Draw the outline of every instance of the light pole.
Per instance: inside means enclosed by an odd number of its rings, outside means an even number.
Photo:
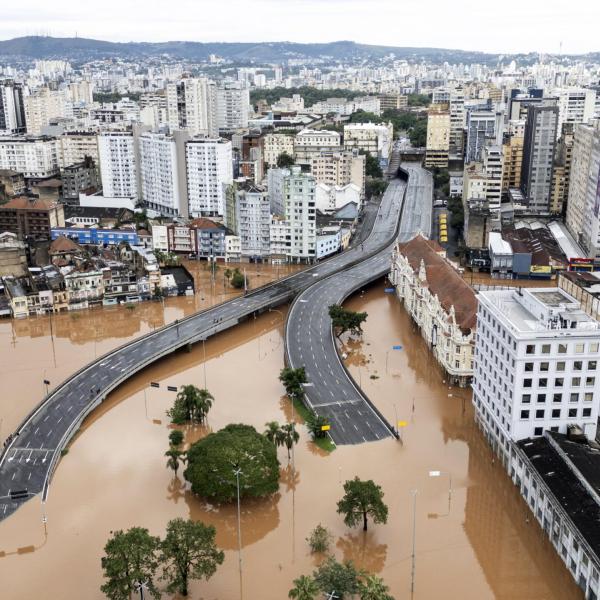
[[[401,350],[403,349],[402,345],[393,345],[392,348],[388,349],[386,352],[386,364],[385,362],[386,368],[386,373],[388,373],[388,362],[389,352],[395,350]]]
[[[418,490],[414,489],[411,493],[413,497],[413,520],[412,543],[412,555],[411,578],[411,597],[414,593],[415,583],[416,555],[415,551],[416,547],[416,503]]]
[[[452,486],[452,474],[447,471],[446,476],[447,474],[449,479],[448,498],[448,515],[450,512],[451,508]],[[443,472],[438,470],[429,471],[429,477],[439,477],[444,474]],[[445,516],[447,515],[442,515]]]
[[[207,382],[206,361],[206,354],[205,343],[205,339],[204,337],[202,341],[203,345],[203,364],[204,384],[204,389],[207,390]]]
[[[145,581],[136,581],[134,585],[135,589],[135,591],[140,593],[140,600],[144,600],[144,589],[148,589],[147,583],[149,582]]]
[[[238,534],[238,545],[239,563],[240,577],[242,572],[242,551],[241,528],[241,516],[240,493],[240,482],[239,478],[242,473],[239,466],[234,469],[234,474],[236,478],[237,498],[237,512]]]
[[[46,388],[46,396],[48,396],[49,392],[49,386],[51,382],[47,379],[44,379],[43,382]]]

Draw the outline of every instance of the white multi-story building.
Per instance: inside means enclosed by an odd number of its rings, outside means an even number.
[[[465,114],[465,100],[463,88],[459,86],[451,92],[449,101],[450,123],[449,155],[451,159],[455,159],[462,160],[464,153],[464,135],[466,115]]]
[[[427,128],[426,148],[425,167],[434,167],[447,168],[449,156],[450,138],[450,128],[451,126],[450,115],[447,104],[433,104],[428,111]]]
[[[91,157],[96,165],[99,166],[99,158],[98,135],[94,132],[67,132],[60,136],[59,140],[60,150],[59,157],[60,167],[62,168],[79,163],[83,162],[86,156]]]
[[[198,138],[187,141],[186,146],[186,160],[189,215],[194,216],[223,216],[225,205],[226,189],[233,181],[232,148],[231,142],[220,138]]]
[[[101,177],[104,196],[112,198],[125,198],[138,199],[138,187],[137,176],[138,172],[133,132],[102,132],[98,138]]]
[[[217,122],[219,130],[227,131],[231,131],[239,129],[244,129],[248,127],[248,119],[250,107],[250,100],[249,89],[244,86],[228,84],[217,90]]]
[[[7,169],[21,173],[27,178],[49,178],[59,173],[59,145],[57,139],[48,137],[34,137],[8,136],[0,138],[0,169]]]
[[[179,129],[186,129],[191,136],[202,135],[213,137],[218,136],[217,110],[217,89],[215,83],[205,78],[187,78],[175,83],[170,83],[166,85],[167,108],[167,115],[168,123],[172,130]]]
[[[581,310],[579,302],[558,288],[520,288],[516,290],[490,291],[480,292],[478,296],[477,333],[474,362],[473,397],[477,420],[492,446],[507,465],[511,443],[527,438],[541,436],[545,430],[566,433],[569,425],[578,425],[589,439],[595,438],[600,400],[600,378],[597,371],[600,345],[600,324]]]
[[[483,168],[485,175],[485,197],[489,204],[490,210],[499,211],[501,203],[502,189],[503,161],[502,146],[490,145],[484,148],[483,157]]]
[[[248,185],[236,191],[236,204],[237,230],[241,243],[241,256],[245,259],[255,261],[261,261],[268,258],[270,251],[270,225],[271,221],[269,197],[266,191],[259,186]]]
[[[89,81],[81,81],[77,82],[72,82],[68,84],[67,89],[68,99],[74,103],[78,103],[91,104],[93,101],[93,97],[94,83]]]
[[[291,242],[290,247],[290,260],[300,262],[312,262],[316,256],[316,219],[315,196],[315,181],[313,176],[302,173],[300,166],[292,166],[290,175],[284,178],[285,216],[290,225]]]
[[[241,240],[239,236],[226,235],[225,240],[225,262],[241,262]]]
[[[188,132],[177,130],[173,136],[157,133],[145,132],[139,138],[140,195],[146,206],[168,216],[188,216],[184,144]]]
[[[349,184],[353,184],[357,186],[361,193],[361,197],[364,197],[366,157],[359,154],[357,150],[353,151],[322,152],[311,159],[310,164],[311,173],[318,183],[323,183],[329,186],[345,186]]]
[[[563,123],[586,123],[594,116],[596,99],[596,90],[584,88],[561,88],[553,91],[552,96],[558,97],[558,125],[557,127],[558,135],[561,135]]]
[[[152,225],[152,240],[153,250],[158,251],[165,253],[169,252],[169,244],[167,226],[165,225]]]
[[[294,156],[297,163],[302,164],[309,164],[312,157],[319,155],[323,151],[335,151],[341,149],[341,137],[339,133],[334,131],[322,130],[304,129],[296,135],[294,147]]]
[[[53,91],[48,88],[42,88],[35,93],[25,97],[24,102],[27,133],[33,135],[41,135],[42,129],[48,126],[51,119],[65,116],[65,98],[63,92],[59,91]]]
[[[22,85],[16,84],[11,80],[2,80],[0,83],[0,135],[23,133],[26,129],[25,112],[24,108],[23,89]]]
[[[290,225],[283,217],[272,215],[270,227],[270,258],[272,263],[283,263],[287,262],[290,253],[291,241],[291,236]]]
[[[294,136],[286,134],[270,133],[264,136],[263,147],[263,153],[264,163],[270,167],[275,167],[277,164],[277,160],[281,154],[285,153],[290,156],[294,156]]]
[[[277,216],[285,216],[284,179],[290,174],[290,170],[285,168],[270,168],[267,174],[267,186],[270,199],[271,213]]]
[[[377,157],[382,165],[387,165],[392,152],[393,140],[393,127],[392,123],[385,124],[363,123],[352,123],[344,126],[344,147],[347,149],[357,149],[369,152],[372,156]]]
[[[351,183],[344,186],[333,186],[322,183],[318,183],[315,187],[315,205],[318,210],[322,212],[333,212],[350,203],[355,203],[358,212],[361,207],[361,191],[359,187]]]
[[[431,348],[435,357],[454,383],[465,386],[473,375],[473,353],[476,324],[477,302],[473,290],[463,279],[456,269],[446,258],[445,250],[438,244],[418,234],[410,241],[398,244],[392,256],[392,262],[390,280],[395,287],[397,295],[403,302],[407,311],[418,326],[424,339]]]

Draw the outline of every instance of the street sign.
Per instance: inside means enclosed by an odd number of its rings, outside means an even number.
[[[441,472],[439,471],[429,471],[429,476],[432,477],[439,477],[441,474]]]
[[[150,387],[156,388],[160,388],[159,383],[155,382],[150,382]]]
[[[168,391],[175,392],[179,391],[178,390],[176,386],[167,386]]]
[[[321,431],[329,431],[330,429],[330,425],[325,425],[321,426]]]
[[[393,293],[395,292],[395,288],[385,288],[384,291],[386,293]]]
[[[403,346],[401,345],[396,345],[392,346],[392,349],[395,350],[402,350],[403,348]]]
[[[50,385],[50,381],[46,379],[43,380],[44,385]]]
[[[408,423],[407,421],[398,421],[398,427],[405,427],[409,424]]]

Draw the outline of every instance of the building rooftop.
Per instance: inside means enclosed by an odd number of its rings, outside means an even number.
[[[20,196],[12,199],[8,202],[0,206],[0,210],[5,209],[34,210],[38,211],[43,210],[50,210],[56,207],[57,203],[52,200],[43,199],[32,197]]]

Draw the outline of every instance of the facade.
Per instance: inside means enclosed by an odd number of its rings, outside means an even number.
[[[331,186],[324,183],[318,183],[315,188],[315,204],[317,209],[322,212],[333,212],[350,203],[354,203],[359,211],[361,204],[361,193],[359,187],[351,183],[344,186]]]
[[[366,159],[365,155],[361,155],[356,151],[351,152],[347,151],[340,151],[338,152],[322,152],[311,159],[310,164],[310,172],[318,183],[322,183],[328,186],[345,186],[349,184],[353,184],[358,187],[361,193],[361,198],[364,197]]]
[[[152,246],[153,250],[165,253],[169,252],[169,246],[167,229],[167,225],[152,225]]]
[[[485,198],[489,204],[489,209],[493,211],[500,211],[502,191],[503,162],[502,147],[494,145],[489,145],[484,148],[483,157],[483,168],[485,175]]]
[[[270,133],[264,136],[263,147],[263,157],[265,165],[272,167],[277,167],[277,160],[281,153],[285,153],[290,156],[294,156],[294,147],[295,141],[294,136],[286,134]]]
[[[8,135],[22,133],[26,132],[26,126],[22,84],[18,84],[11,80],[0,80],[0,135]]]
[[[54,240],[62,236],[75,241],[81,245],[117,245],[123,242],[127,242],[131,246],[140,244],[136,231],[132,229],[105,229],[93,227],[89,228],[71,227],[57,226],[52,228],[51,235],[51,239]]]
[[[251,185],[247,185],[236,190],[236,201],[237,231],[241,244],[241,255],[243,259],[253,261],[261,261],[268,258],[270,254],[270,225],[271,221],[269,196],[262,187]]]
[[[62,168],[71,165],[80,163],[84,161],[87,156],[91,158],[98,167],[100,163],[100,158],[98,144],[98,135],[94,132],[67,132],[59,137],[59,163]]]
[[[305,129],[297,133],[294,145],[294,158],[298,164],[309,164],[312,158],[319,155],[324,151],[336,151],[341,149],[341,141],[340,134],[333,131]]]
[[[226,187],[233,184],[232,146],[230,141],[218,138],[194,138],[185,144],[188,197],[188,207],[190,216],[223,216],[225,207]]]
[[[344,146],[347,150],[356,149],[368,152],[373,156],[378,158],[383,167],[387,165],[391,156],[393,144],[393,124],[353,123],[355,124],[344,125]]]
[[[78,204],[79,194],[83,192],[92,194],[96,192],[101,185],[97,166],[91,158],[88,157],[80,163],[72,164],[62,169],[61,168],[62,189],[62,196],[66,203]]]
[[[168,124],[171,130],[184,129],[188,131],[190,136],[203,135],[213,138],[218,136],[217,107],[217,89],[215,83],[205,78],[187,78],[175,83],[170,83],[166,85],[167,113]]]
[[[48,178],[57,175],[59,171],[59,151],[57,139],[48,137],[32,137],[10,136],[8,137],[0,137],[0,169],[6,169],[22,173],[27,178]]]
[[[553,170],[558,120],[558,108],[550,103],[531,106],[528,110],[524,140],[522,171],[522,190],[532,211],[547,214],[550,210],[550,202],[552,187]]]
[[[467,131],[467,137],[465,163],[482,161],[483,157],[483,149],[487,143],[495,143],[498,132],[498,115],[493,111],[482,111],[470,110],[467,114],[467,121],[466,125]]]
[[[248,120],[250,105],[249,88],[238,85],[227,84],[217,89],[217,123],[219,131],[233,131],[239,129],[246,129],[248,126]]]
[[[341,250],[341,244],[342,232],[340,226],[335,226],[333,227],[326,227],[322,229],[317,233],[316,244],[316,257],[318,261]]]
[[[316,256],[316,233],[315,178],[302,172],[299,166],[292,166],[290,175],[285,177],[283,186],[285,205],[285,216],[290,226],[291,243],[289,256],[291,261],[300,262],[312,262]]]
[[[450,123],[449,144],[449,152],[450,158],[457,160],[462,160],[464,155],[465,121],[464,89],[459,86],[451,91],[449,102]]]
[[[36,198],[22,197],[17,197],[0,206],[0,232],[8,232],[16,234],[18,238],[22,240],[29,238],[36,240],[50,240],[52,227],[64,227],[64,210],[62,204]]]
[[[408,108],[408,96],[397,93],[385,93],[378,96],[380,103],[380,109],[383,113],[387,110],[402,110]]]
[[[118,131],[114,132],[106,131],[99,135],[98,140],[101,179],[104,196],[115,198],[123,198],[138,199],[138,170],[134,136],[132,132]]]
[[[239,236],[225,235],[225,262],[241,262],[241,240]]]
[[[561,132],[564,124],[587,123],[594,115],[597,91],[593,89],[587,88],[574,88],[563,88],[554,90],[552,95],[558,98],[558,120],[557,131]]]
[[[396,289],[396,293],[415,322],[419,327],[422,335],[431,349],[436,359],[454,383],[465,387],[473,375],[473,354],[476,325],[477,301],[471,288],[446,258],[444,249],[436,243],[419,234],[411,240],[397,245],[393,254],[390,279]]]
[[[198,258],[203,258],[211,261],[226,260],[226,240],[227,232],[226,228],[208,219],[200,218],[192,221],[191,226],[195,229],[197,237],[197,249],[196,254]]]
[[[523,151],[524,139],[522,136],[510,135],[505,141],[502,147],[503,161],[502,191],[507,192],[509,188],[520,188],[521,182],[521,171],[523,159]]]
[[[18,239],[16,233],[6,232],[0,233],[0,277],[10,276],[19,277],[25,275],[27,267],[26,247],[25,243]]]
[[[589,439],[595,438],[600,398],[600,379],[596,374],[600,339],[600,328],[598,322],[586,315],[576,300],[558,288],[521,288],[517,290],[487,291],[478,293],[479,304],[473,385],[473,400],[477,419],[492,447],[501,456],[503,464],[508,465],[511,443],[528,438],[541,436],[545,430],[566,433],[569,426],[577,425]]]
[[[425,167],[430,167],[448,168],[450,141],[450,113],[448,109],[448,104],[435,104],[429,109],[427,123],[427,135],[425,161]]]
[[[49,125],[52,119],[60,118],[65,116],[65,98],[63,93],[59,91],[53,91],[46,87],[44,87],[32,94],[25,96],[24,101],[25,116],[27,133],[31,135],[41,135],[43,129]]]

